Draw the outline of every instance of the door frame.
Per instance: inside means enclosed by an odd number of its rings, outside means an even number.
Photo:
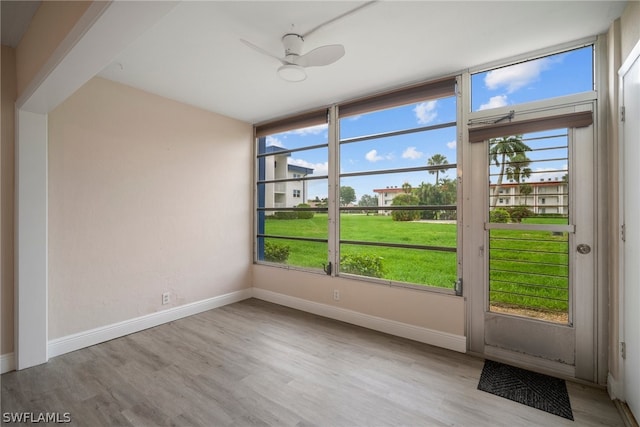
[[[596,91],[527,104],[520,104],[518,108],[528,109],[543,108],[550,105],[558,105],[590,101],[595,103],[594,122],[595,185],[595,246],[600,249],[594,257],[596,271],[594,295],[594,306],[595,314],[593,332],[594,347],[593,352],[593,382],[603,385],[607,384],[608,369],[609,293],[608,284],[609,274],[607,246],[610,232],[606,222],[610,211],[607,204],[609,190],[607,160],[609,149],[602,141],[607,141],[607,115],[599,112],[606,112],[606,102],[609,96],[608,77],[607,36],[601,35],[481,65],[462,73],[459,86],[460,106],[459,149],[462,157],[460,163],[462,182],[459,212],[462,222],[461,230],[463,243],[459,246],[462,259],[462,274],[466,307],[466,323],[467,351],[484,358],[483,346],[484,334],[483,323],[473,319],[481,318],[483,309],[482,304],[474,304],[479,298],[482,302],[484,290],[478,279],[483,279],[485,270],[483,254],[484,244],[481,231],[484,226],[484,217],[476,214],[479,207],[474,205],[472,190],[468,184],[485,178],[485,171],[473,165],[472,158],[485,155],[483,144],[469,144],[469,120],[484,116],[504,117],[514,107],[506,107],[470,113],[471,99],[471,74],[515,63],[592,43],[594,47],[594,70]],[[536,361],[521,355],[518,359],[520,365],[543,372],[570,377],[545,366],[536,366]],[[498,361],[500,357],[490,356]]]
[[[464,164],[472,170],[472,184],[467,185],[468,196],[463,199],[474,207],[475,215],[466,215],[472,224],[465,223],[466,237],[475,241],[476,249],[475,278],[468,278],[476,283],[471,284],[473,294],[470,298],[469,349],[482,355],[533,369],[546,371],[565,377],[578,378],[595,382],[596,332],[596,286],[597,280],[595,263],[579,258],[572,258],[571,267],[572,284],[576,282],[577,277],[589,265],[593,266],[588,275],[591,284],[588,289],[572,289],[572,306],[592,307],[591,310],[574,310],[573,331],[565,331],[563,326],[558,326],[558,330],[575,338],[575,364],[571,365],[493,346],[486,344],[487,327],[484,322],[487,317],[494,318],[502,323],[517,324],[523,321],[501,315],[487,315],[486,298],[488,287],[488,244],[486,226],[488,215],[489,185],[484,185],[488,180],[487,141],[480,143],[464,144],[472,159]],[[595,191],[595,152],[597,127],[595,122],[587,128],[571,128],[569,139],[581,133],[590,143],[589,149],[570,152],[572,167],[572,182],[588,182],[589,189],[585,195],[586,206],[582,209],[575,209],[575,198],[570,202],[573,220],[588,225],[570,236],[570,256],[575,257],[575,243],[587,243],[592,246],[593,252],[589,257],[589,261],[597,259],[598,249],[596,227],[596,199],[591,190]],[[590,110],[596,116],[595,93],[566,96],[560,104],[553,100],[519,105],[510,109],[516,113],[513,122],[530,119],[551,118],[563,114]],[[479,115],[475,120],[492,122],[501,116],[502,112]],[[552,325],[536,320],[525,320],[531,322],[530,326],[545,329]],[[578,271],[573,270],[575,263],[586,264]],[[463,245],[468,249],[474,245]],[[575,241],[580,236],[580,242]]]
[[[618,287],[618,334],[615,343],[620,346],[623,342],[628,348],[630,339],[637,339],[630,348],[637,351],[639,335],[637,326],[631,331],[632,322],[625,322],[631,310],[627,310],[627,302],[631,302],[627,291],[627,280],[626,275],[627,259],[625,241],[622,230],[618,237],[618,274],[619,280]],[[626,147],[631,143],[625,134],[625,128],[630,122],[629,118],[637,117],[638,111],[625,110],[626,121],[622,121],[622,117],[618,122],[619,132],[618,142],[619,146],[618,188],[619,194],[619,207],[618,218],[620,227],[625,226],[626,221],[631,219],[625,217],[627,204],[626,191],[629,185],[624,178],[627,164]],[[640,395],[633,395],[633,392],[637,393],[638,389],[630,390],[629,384],[633,383],[628,367],[629,360],[633,360],[633,355],[625,357],[620,347],[617,352],[619,370],[618,381],[613,381],[617,387],[613,392],[614,396],[626,402],[631,409],[638,411]],[[633,66],[640,66],[640,40],[624,61],[618,72],[618,86],[619,92],[618,101],[619,113],[623,108],[627,109],[624,96],[625,90],[625,77]]]

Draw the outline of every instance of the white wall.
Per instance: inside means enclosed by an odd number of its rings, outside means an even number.
[[[327,276],[322,274],[305,272],[261,265],[254,265],[253,272],[254,296],[275,302],[353,323],[459,351],[466,351],[465,332],[465,302],[463,298],[447,294],[376,284],[364,281]],[[333,299],[333,290],[339,290],[340,296],[339,302]]]
[[[251,287],[251,147],[252,129],[250,125],[99,78],[94,78],[49,114],[49,340]],[[162,292],[171,292],[171,304],[161,305]]]

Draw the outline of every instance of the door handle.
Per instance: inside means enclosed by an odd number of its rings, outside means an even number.
[[[591,252],[591,248],[590,245],[586,244],[578,244],[576,248],[577,252],[581,254],[588,254]]]

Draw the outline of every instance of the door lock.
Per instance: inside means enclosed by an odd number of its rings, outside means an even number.
[[[591,252],[591,248],[590,245],[586,244],[578,244],[576,249],[578,253],[583,254],[588,254]]]

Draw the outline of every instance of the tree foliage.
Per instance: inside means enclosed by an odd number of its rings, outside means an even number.
[[[438,210],[436,206],[451,205],[456,205],[457,197],[457,181],[446,178],[443,178],[440,185],[436,185],[429,183],[423,183],[416,189],[415,193],[419,200],[419,205],[428,206],[432,208],[422,211],[422,219],[456,219],[455,211]]]
[[[358,203],[358,206],[363,207],[373,207],[378,206],[378,197],[365,194],[360,199]],[[369,215],[370,211],[371,210],[366,210],[366,214]]]
[[[365,207],[378,206],[378,197],[365,194],[360,199],[358,203],[358,207],[359,206]]]
[[[297,214],[297,218],[300,219],[311,219],[315,216],[313,211],[298,211]],[[296,206],[298,208],[310,208],[310,205],[305,203],[301,203]]]
[[[448,165],[448,161],[444,155],[440,154],[435,154],[427,160],[427,165],[433,167],[437,166]],[[436,178],[435,185],[439,185],[439,175],[441,171],[445,171],[449,168],[444,167],[442,168],[437,168],[429,170],[429,174],[435,174]]]
[[[393,210],[392,213],[392,217],[394,221],[411,221],[419,219],[421,215],[421,211],[415,210]],[[415,195],[409,194],[398,194],[393,200],[391,204],[393,206],[417,206],[419,203],[419,199]]]
[[[357,201],[355,191],[352,187],[348,186],[341,186],[340,189],[340,202],[341,206],[346,206],[353,202]]]
[[[522,141],[522,135],[513,135],[500,138],[496,138],[489,140],[490,151],[489,151],[491,163],[500,168],[496,185],[494,188],[492,207],[495,208],[497,204],[499,191],[505,176],[508,172],[512,176],[515,181],[516,175],[519,183],[522,177],[523,168],[527,168],[531,161],[524,153],[532,149]],[[529,175],[531,171],[529,168]]]
[[[372,277],[383,277],[384,273],[383,258],[374,254],[366,253],[346,253],[340,255],[340,272]]]
[[[493,223],[506,223],[510,222],[510,216],[508,211],[502,208],[496,208],[498,209],[491,210],[489,214],[490,216],[490,222]]]
[[[269,262],[286,263],[290,253],[290,247],[287,245],[276,243],[270,241],[266,241],[264,245],[264,259]]]

